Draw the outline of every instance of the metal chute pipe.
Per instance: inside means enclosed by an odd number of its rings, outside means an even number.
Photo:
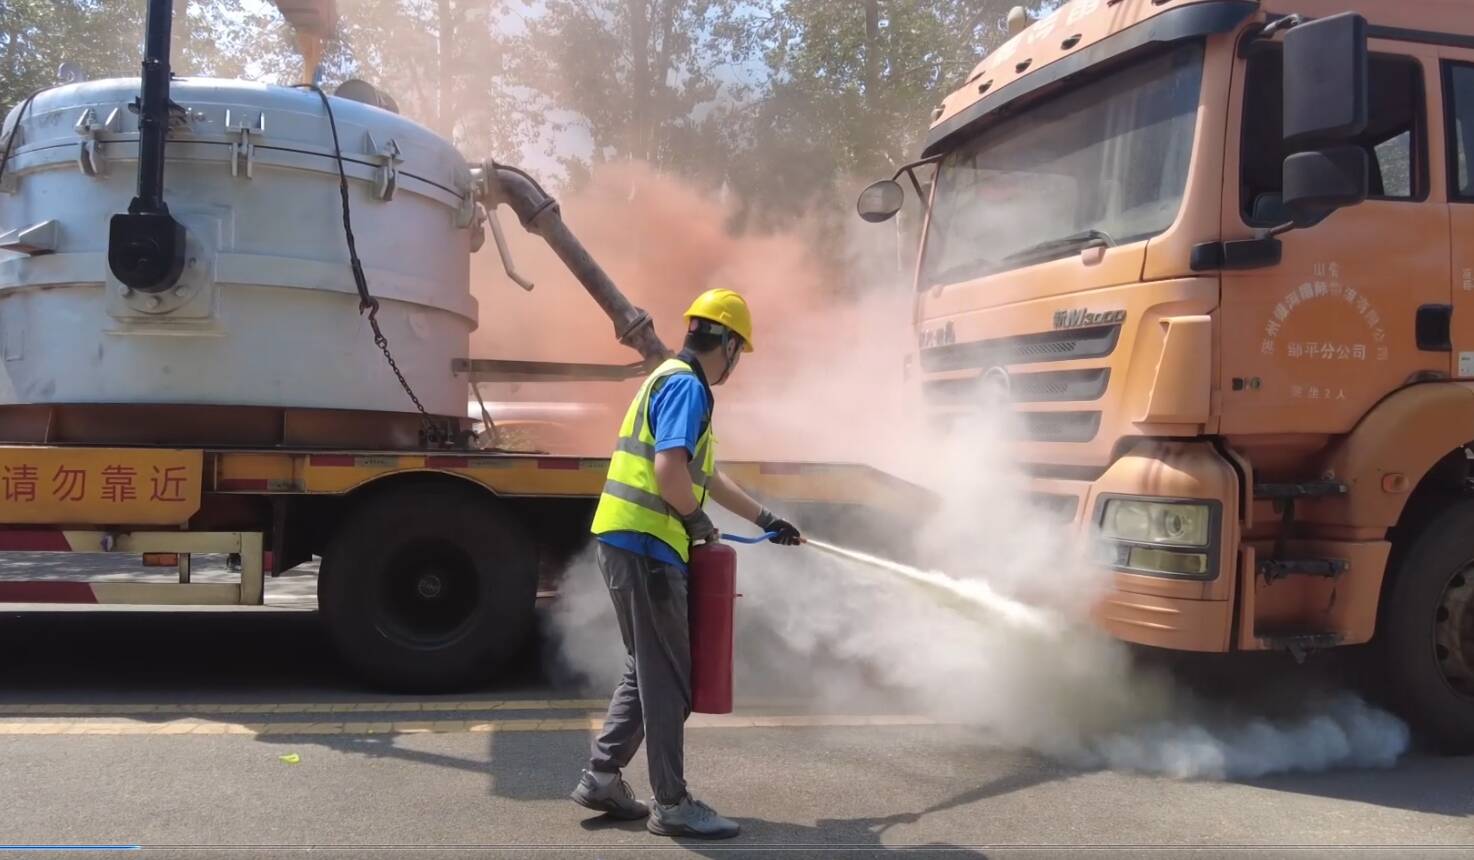
[[[139,142],[138,193],[128,211],[135,214],[168,213],[168,208],[163,199],[163,181],[165,150],[169,119],[170,68],[169,64],[173,0],[149,0],[146,17],[145,54],[142,65],[139,123]]]
[[[137,194],[131,201],[126,214],[116,214],[110,219],[107,259],[114,276],[128,288],[156,294],[170,289],[178,282],[185,264],[187,238],[184,226],[172,217],[164,200],[165,151],[170,121],[170,47],[173,0],[148,0],[146,19],[145,52],[141,67],[139,114]]]
[[[648,363],[662,360],[672,354],[656,333],[650,315],[630,302],[563,221],[558,203],[528,175],[519,169],[488,163],[483,175],[486,203],[489,208],[504,202],[516,213],[524,228],[543,239],[612,321],[619,342],[637,351]]]

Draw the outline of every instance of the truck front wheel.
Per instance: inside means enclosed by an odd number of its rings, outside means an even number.
[[[356,508],[341,524],[325,553],[318,584],[320,613],[340,654],[360,675],[378,686],[401,691],[435,692],[455,690],[488,678],[520,648],[532,628],[536,595],[535,553],[494,500],[475,491],[441,484],[389,489]]]
[[[1386,685],[1393,705],[1412,723],[1422,737],[1444,752],[1458,754],[1474,753],[1474,500],[1461,500],[1444,509],[1413,537],[1393,575],[1382,620],[1381,642]]]

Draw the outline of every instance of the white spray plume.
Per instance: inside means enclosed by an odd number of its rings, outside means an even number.
[[[1399,720],[1348,693],[1288,694],[1269,704],[1202,699],[1160,669],[1139,665],[1128,648],[1091,625],[1088,612],[1111,587],[1110,575],[1085,561],[1068,537],[1069,523],[1031,505],[1025,476],[1012,458],[1007,414],[980,414],[944,433],[919,425],[916,391],[902,384],[902,357],[911,340],[908,290],[886,289],[818,315],[812,289],[786,318],[764,317],[762,348],[782,361],[744,364],[721,394],[715,420],[727,456],[862,461],[927,485],[944,503],[919,537],[927,570],[897,567],[889,571],[800,547],[739,547],[737,702],[795,698],[815,710],[858,709],[916,714],[976,727],[981,744],[1034,750],[1078,766],[1115,768],[1186,778],[1246,778],[1284,771],[1392,765],[1408,746],[1409,732]],[[608,694],[622,669],[623,655],[608,596],[590,554],[569,570],[553,615],[553,636],[562,666],[582,676],[590,693]],[[873,259],[875,241],[855,241],[857,271],[895,273],[894,262]],[[719,525],[740,533],[754,530],[715,513]],[[682,216],[699,225],[699,213],[687,206]],[[765,253],[740,256],[759,268]]]
[[[1270,715],[1246,706],[1204,701],[1177,686],[1165,672],[1136,666],[1125,646],[1061,614],[1012,602],[980,580],[954,580],[942,573],[905,569],[894,573],[818,554],[813,548],[741,547],[737,672],[739,702],[777,698],[825,711],[849,709],[925,715],[978,728],[980,745],[1031,749],[1080,767],[1107,768],[1200,779],[1251,778],[1279,772],[1392,766],[1409,745],[1408,729],[1401,721],[1348,693],[1313,694]],[[553,616],[562,659],[585,676],[590,692],[607,693],[617,678],[623,658],[603,581],[588,559],[571,570]]]

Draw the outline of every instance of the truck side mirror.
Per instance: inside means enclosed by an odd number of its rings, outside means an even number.
[[[1368,122],[1368,51],[1365,18],[1353,13],[1344,13],[1293,26],[1285,35],[1283,52],[1283,133],[1287,143],[1311,146],[1344,142],[1355,138],[1365,130]]]
[[[1365,148],[1357,145],[1343,145],[1293,154],[1285,160],[1283,170],[1283,203],[1296,227],[1309,227],[1319,223],[1337,209],[1359,204],[1367,198],[1370,184],[1370,158]]]
[[[900,211],[904,203],[904,192],[899,183],[893,180],[880,180],[865,188],[859,196],[856,206],[859,216],[864,220],[871,223],[880,223],[891,219]]]
[[[1344,13],[1294,25],[1285,35],[1283,53],[1283,137],[1290,154],[1283,163],[1283,203],[1295,228],[1315,226],[1337,209],[1360,204],[1370,191],[1370,159],[1367,150],[1355,142],[1368,126],[1369,102],[1367,26],[1362,15]]]

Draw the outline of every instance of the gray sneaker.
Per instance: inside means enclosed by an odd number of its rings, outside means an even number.
[[[644,818],[649,814],[649,807],[636,799],[628,784],[619,776],[602,787],[589,771],[585,770],[578,785],[570,796],[573,801],[583,807],[623,820],[636,820]]]
[[[706,839],[725,839],[737,836],[740,830],[738,823],[720,816],[711,807],[688,794],[679,804],[669,805],[651,802],[652,813],[647,822],[647,830],[657,835],[676,837],[690,837]]]

